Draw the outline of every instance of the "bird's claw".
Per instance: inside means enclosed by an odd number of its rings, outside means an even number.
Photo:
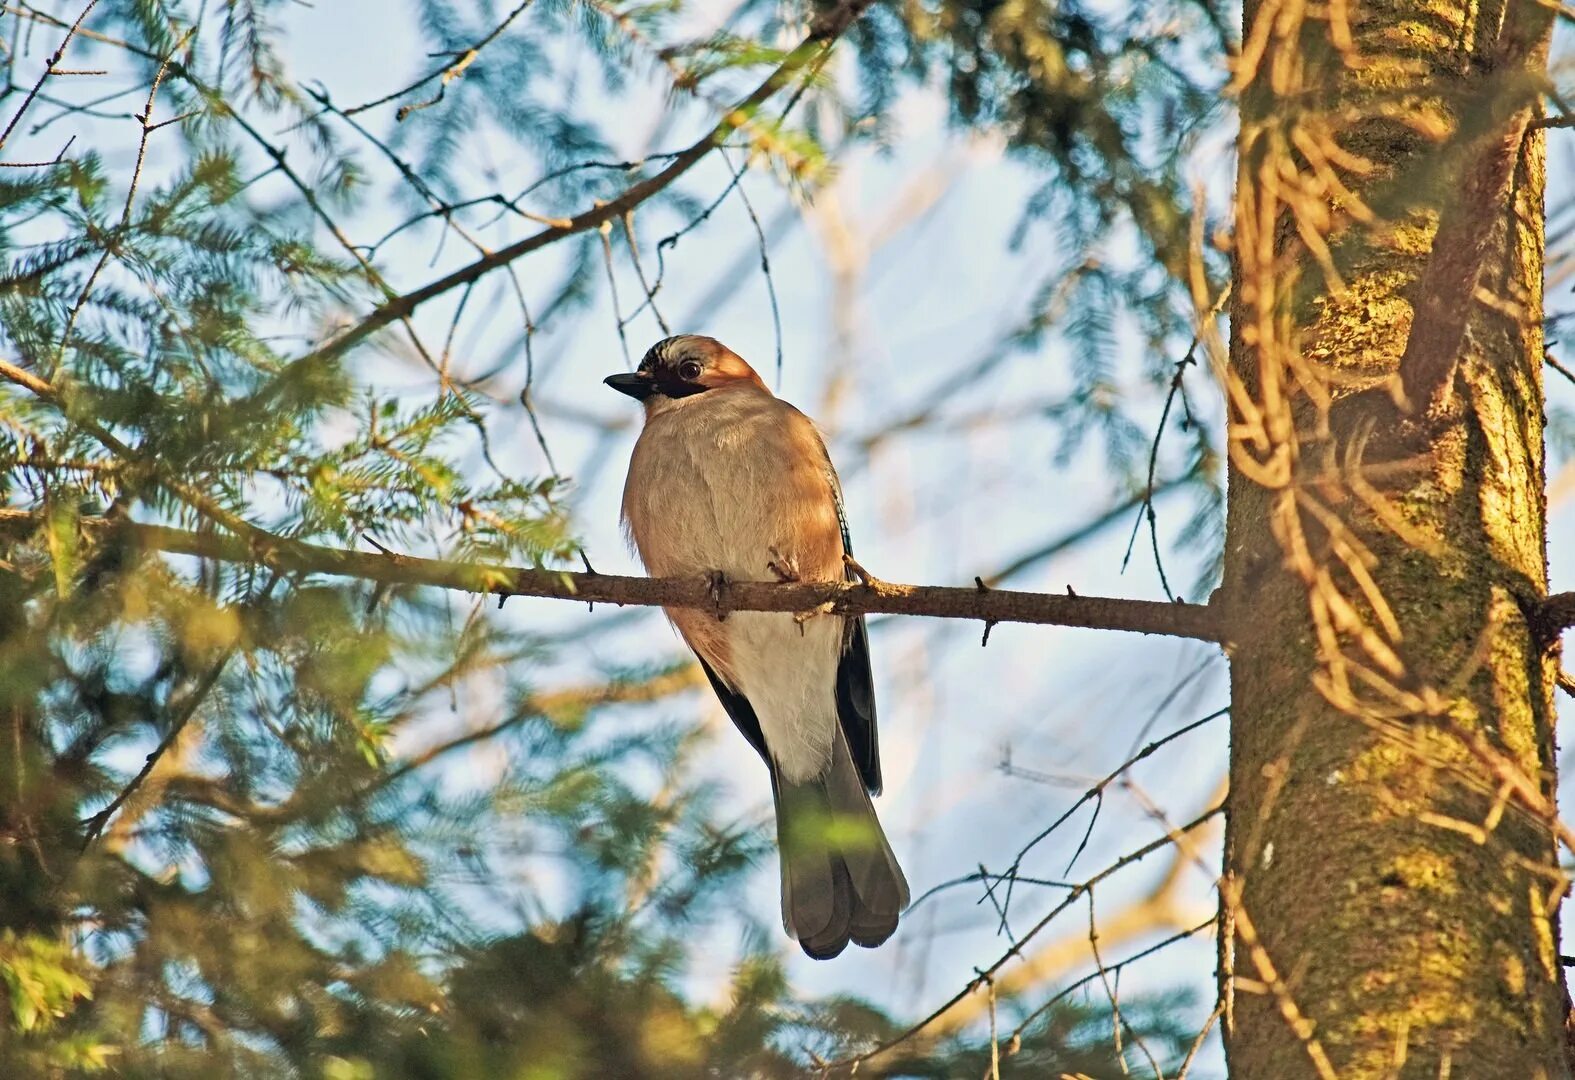
[[[792,583],[801,581],[796,558],[791,556],[784,557],[774,545],[768,548],[772,557],[766,564],[768,569],[776,576],[779,583]]]
[[[728,613],[724,608],[724,599],[729,580],[724,572],[719,570],[712,570],[707,573],[709,595],[715,609],[715,616],[719,622],[725,621]]]
[[[808,621],[820,616],[835,613],[835,604],[831,601],[826,601],[813,608],[795,613],[793,618],[799,629],[802,637],[804,633],[804,628]]]

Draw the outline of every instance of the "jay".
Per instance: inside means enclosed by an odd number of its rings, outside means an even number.
[[[667,609],[667,615],[695,654],[729,717],[766,763],[775,801],[784,928],[816,960],[837,956],[849,942],[875,947],[892,935],[910,896],[907,883],[870,802],[882,788],[867,630],[863,617]],[[715,581],[842,580],[851,557],[839,483],[820,435],[808,417],[772,394],[748,363],[713,338],[682,334],[652,346],[635,373],[611,375],[604,383],[644,404],[644,425],[632,455],[622,502],[622,520],[647,572],[656,577],[708,575]]]

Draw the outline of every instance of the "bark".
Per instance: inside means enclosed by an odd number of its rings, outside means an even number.
[[[1239,246],[1229,365],[1246,399],[1261,405],[1276,391],[1294,400],[1280,429],[1233,447],[1224,596],[1232,626],[1232,755],[1221,961],[1229,1073],[1236,1080],[1306,1077],[1568,1077],[1556,916],[1564,885],[1555,863],[1553,706],[1557,658],[1534,624],[1546,587],[1541,362],[1544,147],[1532,119],[1550,31],[1549,9],[1532,2],[1450,4],[1412,0],[1350,5],[1349,52],[1335,22],[1308,22],[1293,41],[1268,44],[1256,71],[1242,74],[1244,149],[1239,166],[1238,246],[1271,173],[1290,191],[1286,163],[1318,194],[1298,210],[1292,193],[1271,217],[1274,275],[1252,276]],[[1312,492],[1369,554],[1370,591],[1338,553],[1339,529],[1297,494],[1296,477],[1360,456],[1370,467],[1420,457],[1422,470]],[[1303,143],[1246,138],[1253,131],[1286,131],[1301,108],[1339,151],[1323,178]],[[1247,0],[1248,45],[1259,14],[1284,20],[1288,6]],[[1290,479],[1280,483],[1257,464],[1285,445]],[[1346,617],[1313,596],[1322,580],[1352,603]],[[1319,252],[1312,202],[1327,215]],[[1530,779],[1515,795],[1509,777]]]

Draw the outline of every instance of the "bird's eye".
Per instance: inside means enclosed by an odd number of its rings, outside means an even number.
[[[678,372],[681,377],[686,380],[693,380],[699,377],[702,371],[702,365],[698,362],[692,359],[683,361],[678,367]]]

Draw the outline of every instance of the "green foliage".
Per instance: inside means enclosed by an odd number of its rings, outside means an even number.
[[[0,932],[0,976],[9,991],[10,1017],[14,1029],[25,1034],[49,1029],[58,1020],[68,1015],[80,999],[91,997],[91,985],[80,972],[81,962],[67,944],[34,936],[19,938],[11,930]]]

